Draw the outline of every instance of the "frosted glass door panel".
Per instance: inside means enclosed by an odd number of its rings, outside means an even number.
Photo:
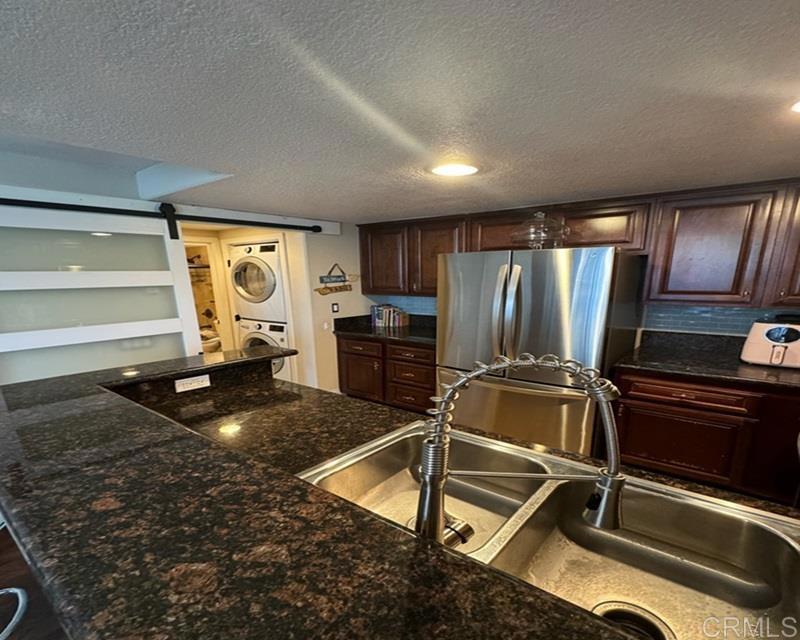
[[[181,334],[164,335],[28,350],[0,354],[0,384],[45,378],[72,373],[140,364],[146,362],[182,357],[184,352]]]
[[[0,291],[0,333],[127,322],[176,318],[178,314],[172,287],[128,287],[118,288],[6,291]]]
[[[0,271],[169,271],[169,266],[163,239],[160,235],[116,234],[96,236],[89,232],[4,227],[0,227]]]

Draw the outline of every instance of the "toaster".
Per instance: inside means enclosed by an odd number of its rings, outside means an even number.
[[[741,360],[753,364],[800,368],[800,324],[789,324],[765,322],[755,322],[752,326],[744,344],[741,354]]]

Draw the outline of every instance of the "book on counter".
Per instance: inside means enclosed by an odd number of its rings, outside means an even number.
[[[389,304],[371,305],[371,312],[372,326],[376,328],[394,328],[407,327],[409,324],[409,314],[396,306]]]

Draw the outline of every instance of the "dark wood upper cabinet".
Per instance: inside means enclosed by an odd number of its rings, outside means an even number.
[[[571,231],[564,244],[569,247],[614,246],[626,252],[650,254],[648,299],[652,301],[683,302],[704,305],[771,306],[800,306],[800,184],[796,178],[783,181],[586,202],[537,206],[430,219],[360,225],[362,292],[368,294],[436,296],[437,255],[456,252],[526,249],[512,241],[512,235],[536,210],[564,219]]]
[[[389,225],[368,225],[360,227],[360,252],[362,283],[362,293],[397,295],[409,293],[408,268],[408,226],[403,224],[391,224]]]
[[[564,246],[570,247],[615,246],[629,252],[643,252],[646,248],[648,215],[651,207],[650,203],[638,203],[629,205],[611,206],[596,206],[588,208],[571,208],[559,210],[570,230]]]
[[[474,215],[467,217],[468,251],[486,251],[524,248],[513,244],[511,238],[513,232],[538,209],[519,209],[521,210],[492,212]]]
[[[773,206],[782,201],[781,193],[774,191],[757,193],[741,193],[693,198],[668,199],[661,202],[658,224],[656,228],[656,246],[651,276],[650,299],[661,301],[686,301],[710,304],[756,305],[759,301],[760,287],[767,267],[763,264]]]
[[[409,229],[409,261],[410,293],[418,295],[436,296],[437,291],[437,255],[464,251],[466,241],[466,224],[464,218],[456,219],[432,220],[423,222],[413,223]]]
[[[800,186],[792,189],[787,197],[779,229],[777,234],[779,245],[776,249],[775,256],[770,272],[770,282],[764,302],[767,305],[777,305],[800,306]]]

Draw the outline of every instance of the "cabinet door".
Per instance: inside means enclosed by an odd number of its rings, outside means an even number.
[[[573,247],[600,246],[616,246],[626,251],[640,252],[645,250],[648,218],[650,203],[640,203],[623,206],[594,207],[587,209],[566,209],[562,212],[570,231],[564,246]]]
[[[741,457],[742,447],[747,441],[745,434],[753,420],[740,417],[629,400],[621,400],[618,406],[620,449],[624,462],[693,479],[705,480],[727,485],[736,482],[741,472]]]
[[[792,190],[791,196],[786,199],[786,204],[777,236],[783,240],[775,253],[776,257],[771,269],[768,295],[764,304],[771,305],[781,305],[796,306],[800,305],[800,187]]]
[[[763,279],[762,261],[767,244],[771,212],[775,201],[780,199],[776,192],[768,192],[676,200],[666,200],[661,203],[659,223],[657,230],[657,246],[651,279],[650,300],[687,301],[712,304],[727,303],[742,305],[756,305],[760,300],[762,291],[756,291]]]
[[[524,209],[526,210],[505,211],[484,213],[468,217],[468,251],[482,251],[505,250],[519,248],[519,245],[514,245],[511,238],[513,232],[538,209]]]
[[[464,219],[450,219],[411,224],[409,243],[410,249],[409,256],[410,290],[411,294],[420,295],[435,296],[437,292],[436,286],[438,255],[463,251],[465,244],[465,230],[466,224]]]
[[[381,359],[372,357],[344,353],[340,351],[338,355],[339,361],[339,382],[341,390],[344,394],[382,402],[384,398],[383,387],[383,367]]]
[[[759,428],[753,433],[746,460],[741,486],[742,490],[760,495],[791,505],[796,497],[800,498],[800,455],[797,442],[800,435],[800,397],[795,393],[771,394],[762,406]]]
[[[409,293],[407,256],[408,246],[406,225],[360,226],[360,251],[362,278],[362,292],[376,294],[404,294]]]

